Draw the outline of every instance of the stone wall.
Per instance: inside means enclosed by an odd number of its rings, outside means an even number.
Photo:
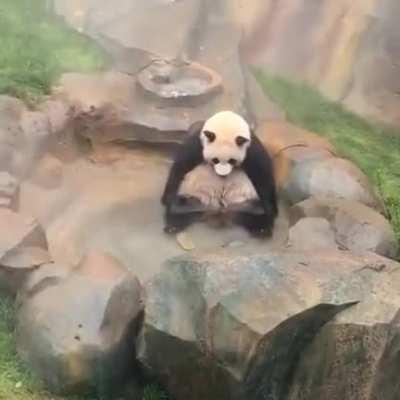
[[[319,88],[323,93],[332,99],[341,101],[352,110],[369,117],[400,125],[400,65],[398,61],[400,53],[400,29],[398,23],[400,12],[400,3],[396,0],[265,0],[254,0],[252,7],[248,7],[241,17],[245,36],[243,44],[243,54],[247,62],[293,78],[304,80]],[[240,0],[236,0],[239,8]]]

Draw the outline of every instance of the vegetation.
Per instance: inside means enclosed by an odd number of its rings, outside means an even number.
[[[0,0],[0,94],[10,94],[31,102],[35,101],[41,96],[49,92],[51,86],[61,73],[69,71],[80,72],[86,72],[102,68],[105,64],[104,53],[87,38],[74,31],[60,21],[47,10],[48,0]]]
[[[368,122],[347,110],[340,104],[327,100],[315,90],[302,83],[295,83],[279,77],[274,77],[257,70],[256,74],[266,93],[284,109],[289,120],[298,125],[328,138],[340,154],[356,163],[370,178],[379,190],[386,205],[387,210],[400,242],[400,130]]]

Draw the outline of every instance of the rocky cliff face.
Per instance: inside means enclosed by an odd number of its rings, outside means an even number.
[[[397,61],[400,54],[400,30],[398,24],[398,18],[400,14],[400,3],[395,0],[340,0],[336,1],[322,0],[318,1],[302,0],[269,0],[256,2],[257,6],[248,10],[243,19],[246,35],[243,48],[246,60],[251,63],[293,78],[305,80],[317,87],[326,95],[335,100],[341,101],[352,110],[369,117],[400,125],[400,114],[399,79],[400,66]]]

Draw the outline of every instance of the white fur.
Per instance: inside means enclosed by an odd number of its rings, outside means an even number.
[[[206,121],[203,127],[200,137],[203,149],[203,157],[206,162],[211,163],[213,158],[218,158],[222,164],[226,164],[231,159],[237,160],[239,166],[242,163],[246,156],[247,150],[251,140],[250,128],[247,122],[239,115],[230,111],[223,111],[216,114]],[[208,138],[204,134],[205,130],[215,134],[216,138],[213,142],[209,142]],[[237,146],[236,139],[239,136],[243,137],[249,141],[241,146]]]
[[[180,195],[194,197],[201,201],[202,204],[211,209],[219,210],[229,206],[243,203],[250,200],[254,200],[258,198],[257,194],[251,182],[243,171],[239,169],[235,169],[228,177],[221,177],[216,174],[212,166],[206,164],[202,164],[194,169],[186,175],[181,185],[179,192]]]

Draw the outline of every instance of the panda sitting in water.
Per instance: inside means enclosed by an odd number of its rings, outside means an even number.
[[[189,130],[189,135],[178,151],[170,171],[161,202],[166,207],[165,220],[165,233],[177,233],[207,215],[214,214],[227,216],[234,223],[244,227],[251,235],[271,237],[275,219],[278,213],[276,188],[272,161],[267,151],[255,134],[251,132],[249,125],[242,117],[232,111],[221,111],[205,121],[194,123]]]

